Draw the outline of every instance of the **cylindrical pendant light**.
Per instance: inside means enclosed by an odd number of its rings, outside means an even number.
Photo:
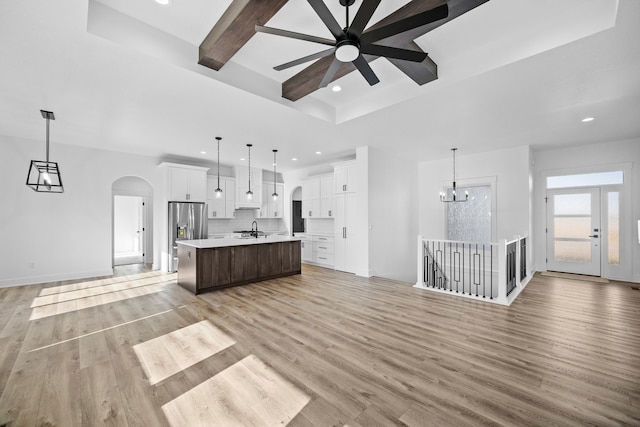
[[[252,200],[253,193],[251,190],[251,150],[252,144],[246,144],[248,148],[248,191],[246,192],[247,200]]]
[[[274,184],[273,182],[274,187],[274,191],[272,195],[274,201],[276,201],[278,199],[278,195],[276,189],[276,164],[277,166],[276,159],[276,154],[278,150],[277,149],[273,149],[275,150],[272,150],[274,154],[274,159],[273,163],[274,169],[274,174],[273,178]]]
[[[219,199],[220,198],[222,197],[223,191],[220,186],[220,142],[222,138],[218,136],[214,138],[217,140],[217,187],[215,190],[215,197]]]

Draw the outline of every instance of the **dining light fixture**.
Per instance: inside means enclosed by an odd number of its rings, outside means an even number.
[[[55,120],[54,112],[40,110],[43,118],[46,119],[46,161],[41,161],[33,160],[31,161],[26,184],[28,186],[37,192],[63,193],[64,191],[59,168],[58,163],[49,161],[49,130],[50,120]]]
[[[452,198],[448,199],[445,192],[440,192],[440,201],[445,203],[456,202],[466,202],[469,198],[468,191],[465,191],[465,198],[461,200],[457,199],[456,189],[455,170],[455,153],[458,148],[452,148],[451,150],[453,153],[453,179]]]
[[[251,190],[251,164],[250,162],[251,158],[250,156],[252,144],[247,144],[248,150],[248,191],[246,192],[247,200],[252,200],[253,193]]]
[[[220,143],[221,137],[218,136],[214,138],[217,140],[217,187],[215,190],[215,196],[218,200],[222,197],[223,191],[220,187]]]
[[[276,164],[277,166],[276,159],[276,154],[278,150],[277,149],[273,149],[274,156],[274,160],[273,164],[274,168],[274,174],[273,178],[274,184],[274,191],[272,195],[273,200],[275,201],[278,199],[278,195],[276,191]]]

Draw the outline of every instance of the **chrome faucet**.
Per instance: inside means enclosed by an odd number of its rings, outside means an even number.
[[[258,238],[258,225],[256,221],[254,220],[252,223],[252,225],[251,234]],[[254,227],[255,225],[255,229],[254,231]]]

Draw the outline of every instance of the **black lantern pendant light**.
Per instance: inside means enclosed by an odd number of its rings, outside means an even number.
[[[274,191],[272,195],[274,201],[276,201],[278,199],[278,195],[276,189],[276,164],[277,166],[276,159],[276,154],[278,150],[277,149],[273,149],[275,150],[272,150],[274,154],[274,160],[273,164],[274,168],[274,174],[273,178],[274,184]]]
[[[215,190],[215,197],[218,199],[222,197],[223,191],[220,187],[220,143],[221,137],[214,137],[217,141],[217,187]]]
[[[49,161],[49,130],[50,120],[55,120],[54,113],[49,111],[40,110],[43,118],[46,119],[46,161],[42,161],[32,160],[30,164],[26,185],[38,192],[63,193],[64,191],[59,168],[58,163]]]
[[[452,198],[449,200],[444,192],[440,192],[440,198],[441,202],[449,203],[452,202],[464,202],[468,201],[469,196],[467,191],[465,191],[465,199],[457,199],[456,189],[455,170],[455,153],[458,148],[452,148],[451,150],[453,153],[453,179]]]
[[[252,144],[247,144],[248,150],[248,191],[246,192],[247,200],[252,200],[253,193],[251,190],[251,158],[250,156]]]

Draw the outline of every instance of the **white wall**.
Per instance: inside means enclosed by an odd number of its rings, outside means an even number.
[[[456,156],[456,180],[460,186],[470,183],[496,183],[495,203],[496,207],[496,229],[494,233],[495,239],[505,239],[510,240],[516,235],[529,235],[530,231],[531,194],[530,187],[531,151],[527,145],[515,148],[467,155],[460,149]],[[452,179],[452,158],[420,163],[419,168],[419,234],[431,239],[446,239],[445,230],[444,204],[439,200],[439,193],[445,185],[450,187]]]
[[[401,159],[382,151],[369,148],[368,164],[369,188],[369,263],[371,275],[393,279],[412,283],[416,283],[416,237],[418,233],[418,163]]]
[[[149,157],[76,147],[52,142],[50,159],[59,163],[65,192],[61,194],[36,193],[25,185],[30,159],[42,160],[44,156],[44,142],[0,136],[0,198],[2,205],[0,209],[0,232],[4,243],[0,248],[0,286],[8,286],[105,275],[112,274],[112,183],[122,176],[138,176],[151,183],[155,194],[161,194],[164,190],[157,160]],[[160,240],[154,236],[154,265],[160,252],[158,247]],[[154,212],[159,210],[158,202],[154,202]],[[154,224],[154,230],[160,230],[159,224]],[[159,215],[154,215],[154,222],[158,221]]]
[[[555,174],[592,172],[603,168],[608,170],[612,166],[624,167],[631,162],[631,177],[625,176],[626,194],[628,213],[624,221],[628,231],[626,235],[630,237],[621,251],[626,250],[630,256],[627,276],[623,279],[640,283],[640,245],[638,241],[637,222],[640,218],[640,172],[638,166],[640,162],[640,138],[631,140],[611,142],[551,150],[538,151],[534,153],[534,221],[536,263],[536,270],[541,271],[546,270],[545,225],[545,209],[544,200],[546,187],[544,177],[551,172]]]

